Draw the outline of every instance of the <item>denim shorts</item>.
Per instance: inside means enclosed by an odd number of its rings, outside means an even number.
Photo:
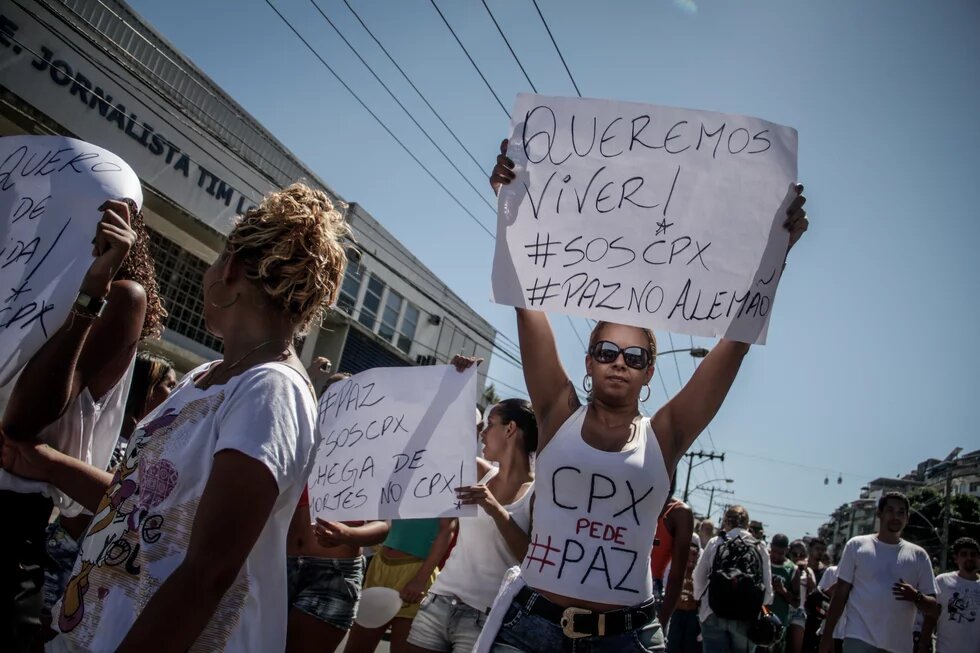
[[[363,557],[347,559],[334,559],[305,556],[289,556],[287,560],[288,601],[291,608],[297,609],[341,630],[349,630],[353,624],[362,587],[365,562]]]
[[[796,608],[788,615],[788,626],[798,626],[804,629],[807,617],[805,610],[802,608]]]
[[[452,596],[439,595],[430,593],[421,603],[419,610],[412,623],[408,640],[410,644],[426,649],[445,652],[452,651],[472,651],[487,619],[487,614],[476,609]]]
[[[599,653],[644,653],[665,651],[663,631],[656,618],[644,627],[616,635],[594,636],[572,639],[565,636],[560,625],[535,614],[530,614],[521,603],[515,600],[508,608],[492,648],[491,653],[538,652]]]
[[[45,548],[49,560],[44,569],[43,604],[42,616],[50,617],[53,606],[63,595],[75,563],[79,549],[79,543],[75,540],[62,528],[60,523],[56,520],[48,525],[45,534]]]

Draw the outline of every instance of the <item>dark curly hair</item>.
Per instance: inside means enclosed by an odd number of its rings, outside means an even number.
[[[142,286],[146,294],[147,306],[141,333],[141,339],[157,339],[162,335],[164,321],[168,314],[161,300],[155,272],[155,265],[149,247],[149,235],[146,229],[142,212],[136,210],[135,202],[128,200],[131,212],[131,226],[136,233],[137,238],[114,279],[134,281]]]

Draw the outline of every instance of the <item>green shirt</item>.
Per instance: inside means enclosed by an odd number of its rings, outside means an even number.
[[[777,577],[782,578],[784,587],[789,591],[791,590],[791,580],[796,568],[791,561],[787,560],[781,565],[771,564],[772,576],[774,580]],[[790,609],[790,605],[779,595],[774,593],[773,602],[771,608],[772,611],[786,627]]]
[[[435,518],[424,519],[393,520],[387,537],[383,545],[424,560],[428,555],[433,542],[439,531],[439,519]]]

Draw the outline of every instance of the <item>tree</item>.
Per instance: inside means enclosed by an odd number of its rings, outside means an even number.
[[[943,546],[942,536],[945,502],[945,495],[932,488],[923,488],[909,495],[911,507],[909,522],[903,534],[904,538],[921,546],[927,551],[935,565],[940,560]],[[949,539],[944,545],[951,546],[960,537],[977,537],[980,530],[980,500],[970,495],[961,494],[952,496],[950,503]],[[951,569],[938,570],[943,573]],[[952,561],[952,556],[947,557]]]
[[[501,399],[497,393],[494,385],[490,383],[485,389],[480,399],[479,404],[481,411],[483,411],[488,407],[500,402]]]

